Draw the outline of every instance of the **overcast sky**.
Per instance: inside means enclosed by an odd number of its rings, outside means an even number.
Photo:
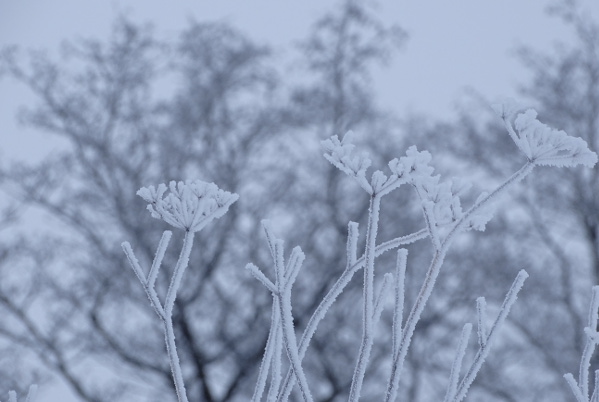
[[[569,41],[570,33],[558,19],[548,16],[544,11],[550,2],[546,0],[379,0],[380,10],[385,21],[399,23],[410,35],[409,41],[387,69],[377,72],[375,83],[382,106],[403,113],[409,111],[421,112],[436,117],[450,117],[455,103],[468,87],[474,89],[490,99],[516,95],[517,84],[525,82],[526,74],[513,54],[518,45],[526,45],[548,51],[556,40]],[[114,17],[123,11],[136,21],[154,22],[158,35],[174,36],[191,16],[198,20],[223,20],[237,27],[257,41],[269,44],[276,50],[284,50],[306,35],[312,22],[327,9],[337,4],[337,0],[168,0],[129,0],[117,1],[95,0],[0,0],[0,47],[16,44],[26,48],[40,48],[56,50],[62,40],[83,37],[107,37]],[[26,90],[6,80],[0,80],[0,157],[34,157],[53,145],[37,134],[19,127],[15,121],[16,109],[31,100]],[[59,400],[57,395],[42,388],[38,402]],[[599,19],[599,0],[584,0],[584,4]],[[68,398],[61,398],[61,402],[69,402]]]
[[[384,20],[400,24],[410,34],[410,39],[388,68],[376,72],[375,85],[383,107],[400,112],[422,112],[435,117],[450,117],[456,102],[468,88],[475,89],[491,100],[516,94],[517,83],[525,82],[525,73],[513,53],[520,44],[548,50],[556,40],[568,40],[570,33],[559,20],[544,13],[550,0],[423,0],[419,1],[379,0],[379,8]],[[337,4],[337,0],[276,1],[272,0],[170,0],[128,0],[118,1],[96,0],[0,0],[0,46],[15,44],[28,48],[43,48],[55,51],[63,39],[71,40],[82,37],[107,37],[114,17],[123,11],[136,21],[150,21],[156,25],[157,34],[172,37],[185,26],[189,16],[199,20],[223,20],[234,25],[258,41],[268,43],[276,50],[283,51],[306,35],[312,22],[327,9]],[[18,126],[14,120],[17,108],[31,100],[25,88],[0,79],[0,155],[33,159],[53,145],[44,137]],[[599,16],[599,0],[582,0],[592,13]],[[31,148],[32,143],[38,144],[37,148]]]

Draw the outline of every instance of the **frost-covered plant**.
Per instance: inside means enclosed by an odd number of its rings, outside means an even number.
[[[593,392],[589,400],[589,374],[591,362],[591,358],[599,342],[599,335],[597,326],[599,317],[599,286],[592,287],[592,294],[589,306],[588,319],[588,325],[583,329],[586,336],[586,343],[582,355],[579,372],[579,379],[577,383],[573,375],[570,373],[565,374],[564,376],[574,395],[577,402],[599,402],[599,369],[594,372],[594,385]]]
[[[483,192],[468,209],[463,210],[460,197],[469,187],[459,180],[443,181],[430,164],[432,157],[429,152],[410,147],[405,155],[388,163],[389,173],[377,170],[368,178],[366,173],[372,162],[364,155],[355,153],[350,131],[341,141],[336,135],[323,142],[326,159],[355,180],[370,195],[370,201],[365,248],[358,258],[358,223],[350,222],[348,228],[346,268],[315,310],[298,341],[293,322],[291,291],[305,257],[300,247],[295,247],[286,259],[282,240],[276,237],[268,221],[262,221],[274,268],[274,280],[269,279],[260,268],[250,262],[245,268],[273,294],[271,325],[252,401],[261,401],[265,393],[268,402],[287,402],[295,383],[304,402],[313,401],[310,385],[302,367],[302,361],[319,323],[357,271],[363,269],[362,337],[349,393],[349,401],[355,402],[359,400],[374,341],[375,327],[381,315],[386,297],[394,299],[392,334],[390,349],[391,365],[384,401],[391,402],[396,400],[403,367],[415,329],[433,290],[447,252],[458,234],[471,230],[483,230],[493,215],[493,202],[527,176],[538,165],[569,167],[580,165],[591,167],[597,162],[597,155],[590,151],[583,140],[552,129],[537,120],[535,111],[531,110],[518,114],[512,105],[503,105],[498,110],[512,139],[528,160],[522,167],[491,192]],[[129,244],[123,242],[123,248],[155,311],[164,323],[167,348],[179,402],[187,400],[174,338],[172,315],[175,297],[190,255],[194,233],[225,213],[238,196],[219,189],[213,184],[195,181],[170,183],[170,193],[165,197],[168,188],[163,184],[140,189],[137,193],[149,203],[148,208],[153,216],[185,231],[184,244],[163,305],[153,287],[171,234],[165,230],[148,275],[144,274]],[[497,316],[489,328],[486,313],[486,300],[481,296],[477,300],[478,351],[466,372],[461,376],[463,362],[472,327],[469,323],[464,325],[449,376],[444,402],[458,402],[463,400],[489,352],[493,340],[508,314],[528,274],[521,270],[508,292]],[[381,199],[405,184],[412,185],[420,201],[425,227],[416,232],[377,244]],[[418,294],[404,322],[404,287],[408,256],[407,250],[399,247],[429,237],[433,250],[433,256]],[[567,379],[579,401],[588,401],[588,370],[590,356],[599,340],[596,330],[599,288],[595,288],[587,332],[588,342],[583,358],[579,383],[570,375]],[[375,289],[375,263],[378,256],[397,247],[397,260],[394,274],[386,273],[379,289]],[[290,363],[286,376],[282,376],[282,359],[283,349]],[[595,392],[591,401],[599,402]]]
[[[465,211],[461,207],[460,196],[468,188],[459,181],[442,182],[439,175],[433,176],[430,153],[410,147],[404,156],[389,162],[390,175],[376,170],[368,181],[367,171],[372,162],[364,155],[356,154],[350,131],[341,141],[336,135],[322,143],[326,151],[325,158],[356,181],[371,196],[365,249],[361,258],[357,257],[358,224],[350,222],[348,230],[346,269],[324,298],[310,319],[297,345],[290,305],[290,289],[304,256],[298,248],[293,250],[288,265],[284,265],[282,241],[275,238],[266,224],[265,229],[275,268],[276,282],[271,282],[253,263],[246,266],[273,294],[272,326],[253,399],[257,402],[262,399],[269,370],[271,381],[267,401],[286,402],[296,381],[304,401],[313,401],[301,363],[318,324],[357,271],[364,268],[362,337],[350,390],[349,401],[358,401],[373,345],[375,326],[380,316],[389,283],[394,282],[394,301],[391,355],[392,365],[384,400],[390,402],[396,399],[403,365],[417,324],[435,285],[447,251],[458,234],[470,230],[484,230],[486,224],[492,217],[492,203],[509,189],[526,177],[537,165],[564,166],[582,165],[591,167],[597,162],[597,155],[589,150],[584,141],[548,127],[536,119],[536,112],[530,110],[520,114],[508,113],[510,106],[500,108],[500,114],[512,139],[527,158],[527,162],[492,192],[480,194],[475,203]],[[461,368],[472,326],[468,323],[464,326],[450,375],[445,401],[462,401],[489,352],[492,341],[508,314],[528,274],[521,270],[507,294],[500,311],[491,328],[487,330],[485,298],[477,299],[479,349],[470,367],[460,381]],[[381,253],[426,237],[431,240],[434,253],[424,281],[405,322],[403,322],[404,296],[404,281],[406,272],[407,250],[399,248],[395,276],[386,273],[382,286],[377,292],[374,287],[375,260]],[[377,238],[381,199],[404,184],[413,185],[420,200],[426,227],[415,233],[377,245]],[[291,364],[283,383],[280,380],[280,351],[284,346]]]
[[[25,402],[34,402],[37,392],[37,385],[31,385],[28,392]],[[9,391],[8,394],[8,402],[17,402],[17,393],[14,391]]]
[[[238,195],[221,190],[215,184],[196,181],[177,182],[171,181],[168,188],[170,192],[165,196],[167,189],[166,184],[161,184],[156,188],[152,186],[142,188],[136,193],[148,203],[148,209],[154,218],[161,219],[173,226],[185,231],[183,246],[173,273],[164,303],[161,302],[155,289],[155,284],[172,232],[168,231],[164,232],[160,241],[151,267],[146,275],[128,242],[124,242],[122,246],[132,268],[143,287],[156,313],[163,322],[164,326],[166,346],[177,395],[179,402],[188,402],[176,347],[172,316],[175,299],[183,277],[184,272],[188,265],[191,252],[193,245],[194,233],[199,231],[211,221],[224,215],[230,206],[238,199]]]

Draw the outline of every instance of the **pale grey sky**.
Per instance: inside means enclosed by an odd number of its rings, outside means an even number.
[[[513,55],[514,48],[521,43],[545,50],[556,40],[568,40],[569,33],[558,19],[547,16],[544,11],[550,0],[427,0],[417,1],[379,0],[381,14],[386,21],[398,23],[409,32],[410,39],[388,68],[377,71],[374,82],[383,107],[402,113],[407,111],[422,112],[432,116],[451,117],[454,103],[463,93],[465,88],[474,88],[490,100],[515,95],[516,83],[524,81],[525,72]],[[80,37],[107,37],[113,17],[123,10],[136,20],[155,23],[158,34],[173,35],[183,27],[190,16],[198,20],[224,20],[238,27],[256,40],[268,43],[278,50],[284,50],[307,33],[310,25],[323,11],[335,5],[337,0],[276,1],[272,0],[176,0],[172,1],[146,0],[107,1],[103,0],[0,0],[0,46],[15,44],[28,48],[44,48],[55,51],[62,40]],[[31,100],[25,89],[6,80],[0,80],[0,155],[33,159],[53,145],[49,140],[17,125],[14,118],[17,108]],[[582,0],[595,15],[599,15],[599,3],[595,0]],[[39,144],[37,150],[30,147],[31,143]]]
[[[549,0],[379,0],[381,14],[387,22],[396,22],[409,32],[410,39],[386,70],[376,70],[375,85],[383,107],[399,112],[414,111],[444,117],[451,116],[453,105],[466,88],[473,88],[489,99],[515,95],[516,84],[525,81],[525,71],[512,54],[516,46],[525,44],[535,48],[548,50],[555,40],[569,41],[569,33],[558,19],[547,16],[544,12]],[[153,22],[159,35],[173,35],[183,27],[190,16],[198,20],[220,19],[229,22],[259,41],[272,45],[275,50],[283,50],[306,35],[311,24],[325,10],[337,4],[337,0],[170,0],[125,0],[119,1],[88,0],[0,0],[0,47],[15,44],[28,48],[43,48],[55,51],[62,40],[80,37],[107,37],[113,17],[123,10],[135,20]],[[53,146],[51,140],[17,125],[15,119],[17,109],[32,99],[23,88],[7,80],[0,80],[0,156],[34,159]],[[75,401],[59,387],[40,389],[38,402]],[[599,0],[584,0],[588,8],[599,19]]]

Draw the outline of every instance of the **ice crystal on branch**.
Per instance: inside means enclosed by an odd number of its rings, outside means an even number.
[[[213,219],[219,218],[225,214],[230,206],[238,199],[238,195],[220,189],[213,183],[208,183],[198,180],[192,181],[170,181],[168,189],[170,193],[164,196],[167,191],[167,186],[163,184],[158,185],[158,189],[152,186],[142,188],[136,193],[149,203],[148,208],[154,218],[163,220],[173,226],[191,232],[197,232]]]
[[[570,136],[563,131],[553,129],[542,123],[537,118],[537,111],[530,109],[517,115],[512,126],[513,107],[504,107],[498,110],[511,137],[519,148],[533,164],[561,167],[572,167],[580,164],[589,167],[593,167],[597,161],[597,155],[588,149],[587,143],[583,139]]]

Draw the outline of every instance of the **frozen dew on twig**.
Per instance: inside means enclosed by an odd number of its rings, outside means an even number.
[[[213,219],[219,218],[225,214],[230,206],[238,199],[238,195],[220,189],[213,183],[209,183],[198,180],[188,181],[170,182],[168,187],[164,184],[159,184],[157,188],[151,186],[142,188],[136,193],[148,203],[148,209],[154,218],[163,220],[173,226],[191,232],[197,232]],[[165,196],[167,189],[171,191]]]

